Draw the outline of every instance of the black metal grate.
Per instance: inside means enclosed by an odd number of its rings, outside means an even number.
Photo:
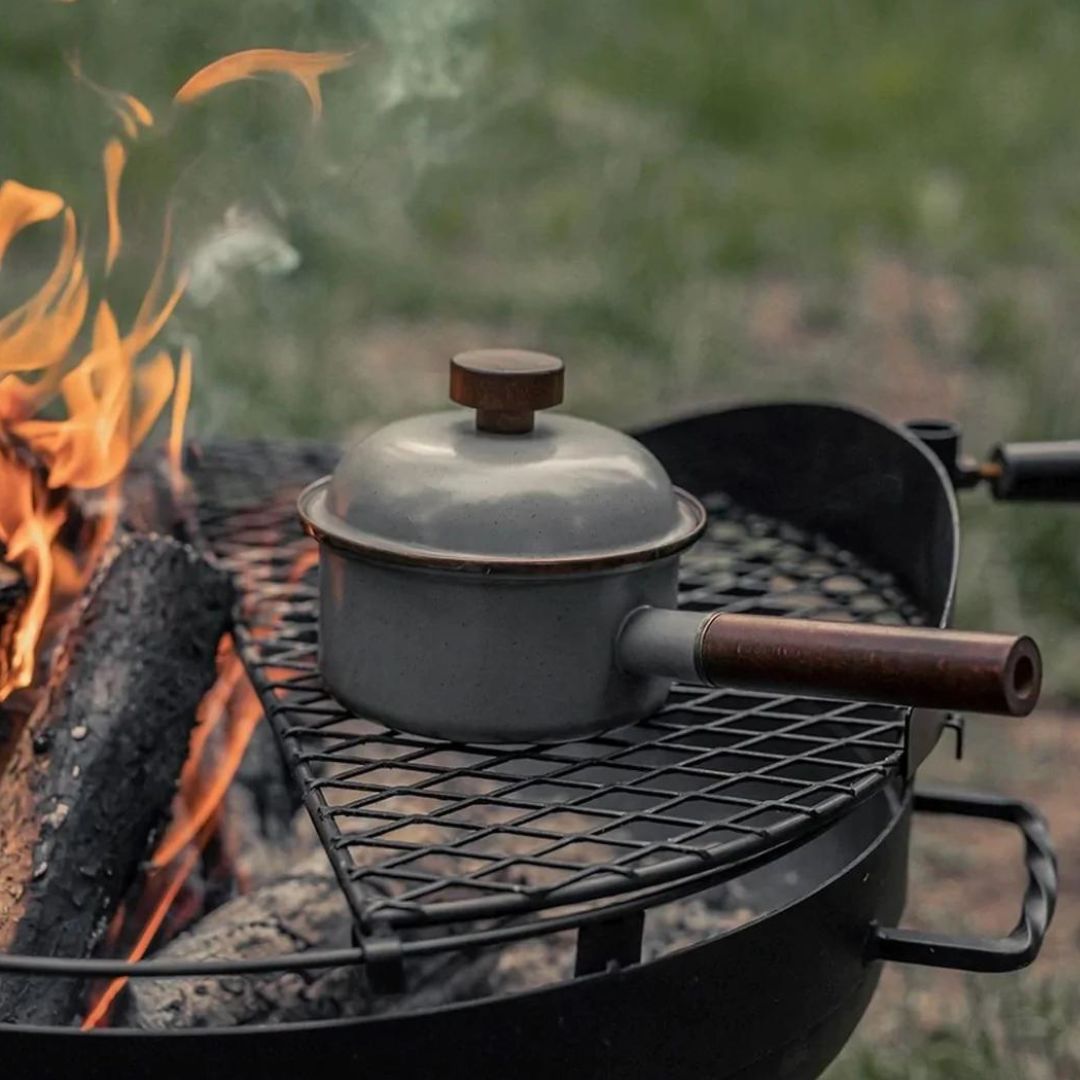
[[[354,717],[323,690],[317,670],[317,599],[314,545],[300,533],[293,506],[300,486],[331,468],[336,454],[329,448],[248,443],[209,447],[193,470],[204,537],[241,583],[242,599],[237,634],[240,650],[304,791],[304,795],[362,927],[383,921],[399,926],[481,919],[618,896],[712,868],[738,868],[817,831],[882,785],[897,767],[905,744],[903,709],[677,685],[665,707],[648,721],[591,739],[551,746],[487,747],[455,745],[389,731],[372,719]],[[720,494],[705,496],[711,519],[707,536],[684,558],[679,598],[684,607],[890,623],[921,621],[918,613],[888,575],[872,570],[827,540],[735,507]]]

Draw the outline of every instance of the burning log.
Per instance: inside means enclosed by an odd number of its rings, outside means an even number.
[[[114,543],[73,615],[66,637],[58,648],[46,693],[20,736],[0,785],[0,950],[48,956],[84,956],[93,952],[167,815],[199,701],[215,679],[215,648],[227,625],[232,595],[228,580],[190,548],[166,538],[126,536]],[[0,1020],[51,1025],[71,1021],[80,1007],[81,984],[73,979],[38,980],[6,976],[0,978]]]
[[[343,967],[321,971],[280,972],[245,976],[212,976],[156,980],[137,979],[130,983],[118,1024],[150,1030],[277,1023],[432,1007],[485,993],[494,959],[487,955],[457,955],[411,962],[407,970],[409,992],[400,996],[379,998],[372,992],[360,969]],[[157,954],[157,958],[174,960],[247,959],[315,949],[346,947],[351,944],[352,920],[348,905],[324,853],[318,851],[282,878],[217,909]]]
[[[336,1017],[361,1011],[365,992],[358,971],[349,967],[307,972],[277,972],[253,976],[214,976],[158,980],[135,979],[130,984],[118,1022],[123,1026],[154,1029],[235,1025]],[[345,899],[322,852],[316,852],[287,876],[219,907],[157,954],[157,959],[218,960],[272,956],[309,948],[350,946],[351,920]]]
[[[0,685],[6,684],[10,674],[9,665],[14,634],[19,618],[22,612],[28,591],[24,577],[18,569],[9,563],[0,562]]]

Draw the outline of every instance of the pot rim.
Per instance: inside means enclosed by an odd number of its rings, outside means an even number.
[[[373,537],[341,521],[326,508],[326,490],[332,478],[328,475],[308,485],[298,496],[297,509],[305,532],[320,543],[353,560],[445,571],[492,576],[507,575],[566,575],[601,572],[622,567],[647,564],[676,555],[694,543],[705,530],[708,520],[706,509],[697,498],[681,488],[673,487],[678,507],[678,520],[668,534],[652,543],[594,553],[560,556],[516,557],[481,555],[465,552],[447,552],[416,546],[397,544]]]

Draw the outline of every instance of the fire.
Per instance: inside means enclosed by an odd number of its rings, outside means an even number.
[[[91,318],[85,234],[63,196],[9,179],[0,184],[0,265],[12,241],[26,229],[59,227],[58,249],[52,270],[31,297],[0,320],[0,556],[21,568],[31,591],[14,636],[9,676],[0,686],[0,700],[32,683],[42,639],[51,619],[83,588],[117,521],[120,482],[132,456],[172,401],[166,451],[174,490],[181,490],[184,424],[192,391],[192,354],[185,347],[177,360],[154,344],[184,294],[184,274],[169,282],[170,230],[167,213],[160,259],[138,311],[124,330],[107,297],[97,301]],[[181,774],[170,825],[150,861],[144,887],[134,910],[117,913],[116,928],[138,932],[127,956],[137,960],[150,948],[219,827],[224,797],[263,711],[230,638],[219,651],[217,682],[200,706],[189,755]],[[350,64],[351,53],[253,49],[216,60],[187,80],[174,95],[174,104],[184,107],[223,85],[268,73],[286,73],[304,88],[316,120],[322,109],[320,77]],[[121,185],[130,150],[122,138],[112,137],[101,151],[106,238],[101,279],[107,279],[123,252]],[[130,144],[155,123],[153,112],[135,96],[99,86],[83,73],[76,56],[68,61],[74,76],[103,98]],[[96,1001],[82,1026],[101,1027],[126,980],[113,980]],[[307,568],[306,554],[296,564],[297,575]]]
[[[118,205],[120,181],[127,158],[127,152],[120,140],[115,138],[109,140],[105,148],[103,159],[106,187],[106,206],[108,229],[108,244],[106,258],[106,274],[111,271],[120,250],[122,234]]]
[[[142,357],[180,299],[182,281],[166,294],[164,283],[165,254],[130,329],[123,335],[110,305],[103,299],[95,312],[85,353],[75,349],[78,337],[85,332],[90,290],[76,216],[59,195],[7,180],[0,188],[0,260],[12,240],[25,229],[62,218],[61,240],[53,269],[35,294],[0,320],[0,417],[5,435],[0,447],[0,476],[4,498],[0,502],[0,537],[6,559],[21,567],[32,592],[16,633],[10,676],[0,688],[0,700],[32,682],[37,649],[48,615],[85,582],[96,554],[116,523],[114,488],[136,448],[141,444],[168,402],[175,380],[171,357],[163,351],[144,361]],[[63,526],[77,515],[87,517],[71,494],[79,490],[104,493],[101,512],[86,521],[78,552],[66,549],[59,539]],[[58,419],[38,415],[58,399],[65,415]],[[110,266],[120,247],[118,218],[115,233],[110,229]]]
[[[184,484],[183,467],[183,448],[184,422],[190,403],[193,375],[192,355],[190,349],[184,348],[181,353],[174,396],[174,406],[168,441],[168,458],[172,491],[177,492],[182,490]]]
[[[61,219],[61,238],[54,268],[33,296],[0,320],[0,480],[4,494],[0,511],[0,539],[4,557],[21,568],[32,590],[15,635],[10,674],[0,688],[0,701],[33,681],[36,654],[49,616],[85,583],[95,555],[111,534],[116,518],[116,487],[134,451],[143,442],[172,397],[174,410],[167,445],[174,484],[179,484],[184,419],[190,401],[193,360],[186,349],[176,367],[167,350],[146,355],[185,291],[183,277],[166,287],[169,240],[168,221],[160,262],[132,324],[124,333],[108,300],[101,301],[87,327],[90,292],[84,246],[75,214],[58,193],[31,188],[10,178],[0,185],[0,264],[12,240],[24,230]],[[204,67],[185,82],[173,97],[176,104],[186,105],[227,84],[271,72],[283,73],[298,81],[308,95],[315,118],[321,111],[320,76],[349,65],[351,53],[254,49],[229,55]],[[104,196],[107,237],[103,274],[107,277],[122,252],[120,188],[129,150],[116,136],[103,149]],[[155,123],[152,111],[135,96],[101,87],[84,75],[76,57],[68,60],[74,75],[104,98],[130,141]],[[60,539],[66,524],[81,512],[72,492],[101,492],[103,512],[83,524],[78,551],[67,550]],[[40,414],[56,402],[63,406],[64,417]],[[85,352],[76,348],[79,337],[90,337]]]
[[[67,64],[75,78],[98,94],[104,101],[119,121],[124,132],[128,139],[134,141],[137,137],[141,127],[149,128],[154,126],[154,117],[152,112],[146,105],[133,95],[101,86],[85,75],[77,54],[71,54],[66,57]]]
[[[32,189],[16,181],[10,180],[0,185],[0,263],[12,238],[20,231],[29,225],[55,218],[64,207],[64,200],[54,193]]]
[[[264,73],[284,73],[296,80],[303,88],[308,97],[314,119],[318,119],[322,110],[322,99],[319,79],[322,75],[344,68],[351,62],[352,54],[347,52],[296,52],[287,50],[259,48],[236,53],[222,58],[206,66],[186,81],[174,95],[174,101],[179,104],[186,104],[196,101],[214,89]]]

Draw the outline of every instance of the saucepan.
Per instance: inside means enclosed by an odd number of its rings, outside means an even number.
[[[333,474],[310,485],[298,499],[303,527],[320,542],[320,667],[325,684],[343,703],[394,728],[453,741],[533,743],[582,736],[643,719],[662,705],[674,679],[745,689],[951,710],[1027,715],[1040,696],[1041,662],[1037,646],[1025,636],[675,610],[679,557],[706,529],[707,515],[698,499],[673,485],[659,462],[639,442],[611,428],[560,413],[536,414],[563,401],[564,364],[544,353],[492,348],[457,355],[450,362],[450,398],[462,408],[393,422],[349,449]]]

